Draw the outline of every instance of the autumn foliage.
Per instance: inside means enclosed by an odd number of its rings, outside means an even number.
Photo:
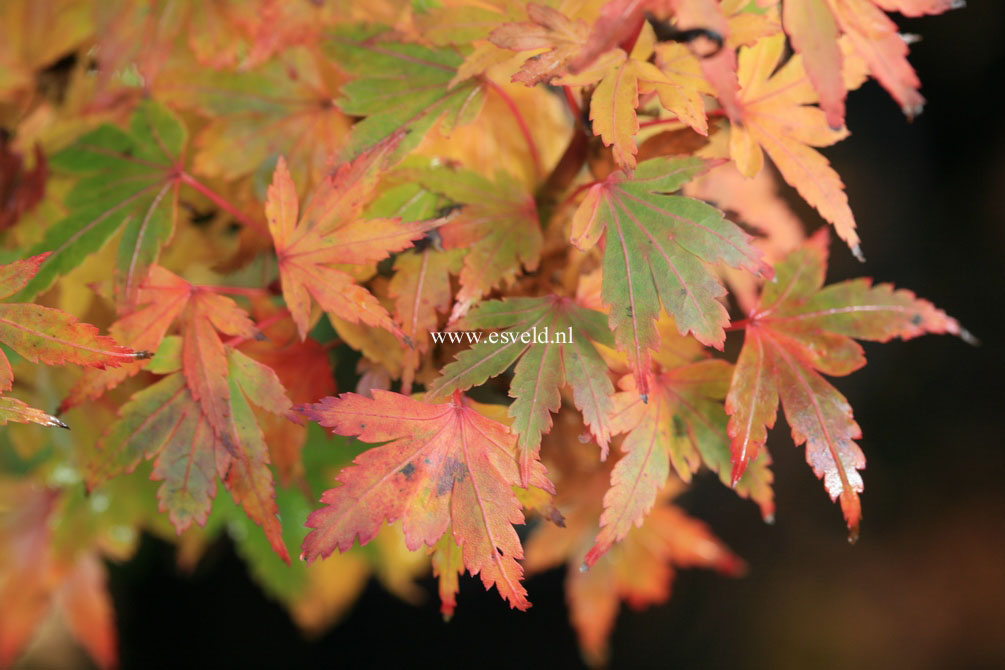
[[[936,332],[970,337],[954,319],[909,291],[863,279],[826,283],[828,254],[864,255],[845,185],[819,149],[846,138],[845,96],[872,76],[911,118],[924,104],[905,41],[886,12],[937,14],[956,6],[952,0],[618,0],[587,2],[225,0],[221,2],[9,0],[0,4],[0,469],[0,666],[13,663],[54,608],[99,665],[116,665],[115,625],[102,559],[128,559],[142,530],[178,542],[180,564],[192,566],[211,539],[228,531],[264,588],[307,630],[322,630],[344,613],[371,574],[408,601],[423,596],[414,579],[433,571],[445,617],[464,616],[458,581],[468,572],[519,611],[531,606],[524,575],[565,564],[572,622],[587,661],[602,664],[620,603],[641,607],[665,601],[676,568],[701,567],[739,576],[744,562],[674,502],[703,468],[774,519],[768,435],[781,409],[793,440],[842,513],[852,541],[860,534],[865,443],[847,400],[831,381],[866,365],[859,339],[882,342]],[[494,343],[434,343],[433,331],[514,333]],[[823,220],[800,223],[779,193],[791,187]],[[521,332],[570,333],[568,341],[525,341]]]

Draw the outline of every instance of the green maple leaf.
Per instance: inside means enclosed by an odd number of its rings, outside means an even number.
[[[450,86],[463,60],[457,52],[449,48],[430,48],[414,44],[385,41],[380,31],[357,28],[338,32],[324,46],[327,54],[355,79],[342,87],[342,95],[337,102],[338,107],[348,115],[366,117],[352,127],[342,158],[350,160],[400,129],[406,129],[408,133],[397,149],[397,156],[403,156],[417,146],[439,119],[439,131],[446,136],[453,127],[473,121],[481,109],[485,94],[484,87],[474,78]]]
[[[426,189],[459,206],[437,230],[445,250],[465,249],[464,262],[459,276],[460,286],[450,320],[454,321],[466,314],[470,307],[495,287],[513,280],[522,267],[528,271],[536,270],[540,258],[543,238],[535,201],[524,185],[507,172],[498,170],[493,181],[468,169],[448,167],[415,167],[418,161],[392,173],[392,178],[418,182]]]
[[[69,215],[48,229],[44,237],[26,256],[51,252],[35,277],[17,296],[18,301],[28,301],[51,286],[56,279],[79,265],[90,255],[98,251],[119,229],[124,227],[117,255],[115,284],[118,304],[127,308],[133,304],[137,289],[149,266],[157,259],[160,249],[171,237],[177,213],[177,197],[183,174],[178,166],[187,135],[185,127],[172,112],[155,102],[142,102],[131,116],[127,131],[107,123],[79,138],[72,145],[52,156],[52,169],[80,176],[65,200]]]
[[[719,300],[726,292],[710,265],[720,263],[770,276],[772,269],[762,261],[760,252],[751,244],[752,238],[707,203],[671,194],[709,166],[709,162],[696,158],[677,159],[662,157],[642,162],[631,177],[619,170],[591,187],[573,217],[572,242],[584,251],[594,246],[606,230],[602,292],[603,301],[611,306],[610,321],[619,348],[627,353],[640,382],[639,393],[646,395],[649,350],[657,348],[659,340],[655,325],[662,305],[674,319],[681,334],[692,333],[701,343],[721,349],[725,338],[724,326],[729,323],[728,313]]]
[[[614,391],[606,365],[590,340],[613,347],[613,338],[603,314],[580,306],[567,298],[550,296],[539,298],[515,298],[481,303],[457,326],[466,329],[506,328],[497,335],[499,342],[494,344],[486,340],[459,354],[455,361],[445,366],[429,391],[430,398],[479,385],[489,378],[502,373],[516,361],[516,369],[508,394],[516,400],[508,410],[514,421],[511,429],[518,435],[517,445],[523,481],[527,483],[531,465],[536,459],[543,433],[550,431],[552,424],[551,413],[558,411],[561,403],[560,390],[567,382],[572,388],[574,400],[606,457],[611,432],[607,422],[612,408],[611,398]],[[536,334],[542,342],[531,342],[525,333],[531,337]]]

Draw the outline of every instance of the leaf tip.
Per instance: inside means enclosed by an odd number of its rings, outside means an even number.
[[[861,263],[865,263],[866,259],[862,251],[860,244],[856,244],[851,247],[851,251],[854,257]]]
[[[981,345],[981,341],[963,326],[958,326],[958,331],[957,336],[963,341],[969,345],[977,347]]]

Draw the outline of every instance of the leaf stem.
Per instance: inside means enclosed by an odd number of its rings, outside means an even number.
[[[218,294],[225,295],[235,295],[253,297],[268,295],[269,293],[268,289],[264,288],[241,287],[233,286],[200,285],[199,288]]]
[[[237,221],[246,227],[253,229],[267,236],[270,234],[265,225],[258,221],[249,217],[224,198],[197,180],[188,173],[183,171],[179,176],[180,181],[188,185],[206,197],[221,209],[226,212]]]
[[[255,326],[256,330],[261,334],[266,329],[290,317],[291,315],[288,309],[285,308],[280,311],[273,314],[259,321]],[[225,346],[231,347],[235,347],[251,339],[259,339],[256,337],[236,336],[225,342]]]
[[[684,123],[677,117],[670,117],[668,118],[654,119],[639,123],[639,129],[658,125],[677,123]],[[724,110],[720,109],[716,109],[706,113],[706,117],[723,117],[726,115]]]
[[[595,180],[580,185],[569,194],[559,205],[558,209],[562,209],[568,205],[582,192],[598,184],[602,183],[602,180]]]
[[[529,127],[515,102],[501,86],[487,77],[483,79],[489,87],[500,97],[509,109],[519,127],[520,131],[523,135],[533,162],[535,171],[535,176],[540,177],[543,171],[540,155],[536,144],[530,132]]]
[[[727,332],[732,332],[737,331],[744,330],[751,324],[752,320],[748,318],[744,318],[733,322],[723,330]]]
[[[582,110],[574,94],[569,86],[563,86],[564,97],[577,123],[580,122],[582,115]]]

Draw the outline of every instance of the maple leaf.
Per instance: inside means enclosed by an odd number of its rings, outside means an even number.
[[[516,401],[510,405],[509,414],[513,419],[512,430],[519,436],[517,442],[522,484],[528,485],[533,464],[537,461],[542,435],[552,429],[551,415],[561,407],[560,390],[567,382],[572,388],[574,401],[606,457],[611,431],[606,419],[612,408],[611,399],[614,389],[608,377],[606,364],[589,340],[611,347],[614,343],[603,314],[579,306],[567,298],[552,296],[539,298],[511,298],[481,303],[455,327],[467,329],[507,328],[498,335],[498,343],[480,342],[457,356],[453,362],[444,367],[439,378],[429,388],[428,397],[433,398],[482,384],[487,379],[502,373],[516,362],[516,368],[508,393]]]
[[[274,371],[280,382],[288,391],[290,400],[295,403],[308,403],[336,392],[327,348],[313,338],[301,340],[294,324],[288,318],[279,320],[262,329],[265,340],[250,339],[238,345],[241,351]],[[303,473],[301,450],[307,438],[306,427],[289,421],[286,417],[270,412],[258,412],[257,416],[271,454],[271,460],[283,481]],[[255,301],[253,313],[259,321],[272,320],[285,313],[265,298]]]
[[[356,436],[365,443],[387,442],[362,453],[338,477],[341,486],[328,491],[321,497],[326,506],[312,513],[306,524],[314,529],[304,540],[303,556],[308,562],[351,547],[357,537],[362,545],[372,540],[382,522],[400,519],[408,548],[414,551],[424,544],[433,547],[447,531],[460,547],[464,566],[473,574],[480,574],[486,589],[494,585],[511,606],[523,610],[531,606],[521,581],[523,572],[517,560],[524,554],[513,524],[523,523],[522,506],[510,487],[521,484],[514,437],[505,425],[480,415],[475,404],[458,394],[443,404],[430,404],[388,391],[374,390],[372,399],[348,393],[303,408],[306,416],[341,435]],[[530,484],[554,492],[543,467],[537,459],[532,466]]]
[[[99,335],[97,328],[89,324],[78,322],[74,317],[59,310],[34,304],[10,303],[0,303],[0,342],[31,362],[52,365],[74,364],[97,368],[116,367],[150,355],[144,351],[137,351],[118,345],[112,337]],[[48,252],[0,266],[0,301],[24,291],[25,286],[30,285],[50,256]],[[10,390],[13,382],[13,372],[5,354],[0,350],[0,393]],[[15,412],[16,400],[9,411]]]
[[[407,250],[396,255],[393,266],[394,274],[387,287],[388,296],[394,301],[393,314],[403,333],[412,343],[413,347],[404,349],[401,358],[401,393],[410,395],[415,376],[424,356],[431,350],[433,342],[430,333],[437,331],[442,320],[440,315],[449,312],[453,294],[450,277],[460,272],[465,250],[457,249],[446,251],[440,248],[442,242],[437,231],[430,231],[424,239],[416,241],[416,248]],[[404,221],[418,221],[436,218],[450,204],[444,198],[427,190],[420,184],[409,181],[397,184],[390,178],[388,184],[364,213],[367,218],[399,218]],[[374,341],[370,332],[361,348],[369,358],[365,345],[369,343],[387,352],[382,344]],[[391,368],[390,360],[377,359],[384,367]]]
[[[160,266],[154,265],[149,270],[146,277],[137,288],[135,311],[127,314],[109,326],[109,332],[115,340],[140,351],[157,351],[168,330],[187,305],[191,292],[189,283]],[[136,360],[114,368],[85,370],[60,405],[59,413],[98,397],[138,373],[149,364],[150,360]]]
[[[254,70],[224,71],[196,68],[187,63],[167,70],[158,78],[156,92],[165,101],[197,111],[211,120],[195,138],[196,151],[192,169],[201,175],[232,180],[254,173],[263,163],[278,155],[284,155],[296,183],[315,183],[321,180],[331,158],[341,147],[351,122],[334,106],[335,94],[333,65],[324,61],[316,50],[300,47],[283,52]]]
[[[758,173],[763,165],[762,149],[767,152],[784,179],[835,228],[838,234],[861,260],[859,240],[842,181],[825,157],[810,147],[828,146],[847,136],[847,131],[828,128],[825,112],[811,105],[819,98],[806,74],[801,56],[793,56],[775,71],[784,51],[784,34],[760,39],[755,46],[740,50],[738,72],[740,91],[737,102],[740,107],[740,122],[732,124],[730,132],[730,153],[740,172],[749,177]],[[843,88],[854,89],[861,85],[865,75],[859,59],[847,58]]]
[[[151,386],[136,393],[120,410],[120,419],[108,428],[86,462],[85,479],[90,489],[123,471],[131,472],[142,459],[156,458],[151,478],[162,482],[158,492],[162,511],[167,511],[179,534],[193,523],[205,525],[216,490],[216,476],[220,477],[235,500],[255,523],[261,526],[275,552],[288,563],[288,552],[282,539],[267,446],[248,401],[262,409],[281,415],[293,407],[276,375],[271,369],[229,347],[225,354],[222,380],[227,394],[226,407],[212,406],[211,410],[224,415],[226,433],[216,424],[222,417],[211,417],[194,393],[184,374],[174,371],[185,366],[185,360],[178,360],[167,368],[172,372]]]
[[[615,395],[609,420],[612,434],[628,433],[620,446],[624,455],[615,465],[611,473],[611,487],[604,496],[604,511],[600,520],[601,529],[584,560],[590,567],[617,542],[622,540],[634,526],[640,526],[655,503],[670,474],[670,465],[685,484],[704,461],[724,476],[728,476],[724,461],[728,461],[728,439],[726,435],[726,417],[720,401],[726,394],[732,368],[726,361],[707,359],[676,367],[655,376],[650,383],[648,402],[643,403],[635,388],[635,380],[630,376],[621,381],[622,392]],[[770,488],[762,483],[766,473],[759,467],[749,478],[738,483],[737,492],[759,498],[765,517],[773,513]]]
[[[776,265],[776,281],[764,285],[758,305],[746,322],[744,341],[726,400],[732,446],[733,481],[738,479],[766,441],[767,429],[774,425],[780,400],[796,446],[806,444],[807,460],[833,500],[839,499],[853,541],[857,536],[862,512],[858,495],[864,488],[859,472],[865,465],[864,455],[854,440],[862,436],[846,398],[820,375],[844,376],[865,365],[864,351],[852,338],[884,342],[896,337],[907,339],[927,333],[949,333],[970,338],[955,320],[907,290],[894,290],[890,284],[872,285],[869,279],[848,280],[823,288],[828,249],[828,233],[824,228]]]
[[[421,356],[429,352],[432,346],[430,332],[437,331],[440,320],[437,314],[449,312],[452,299],[450,275],[460,272],[463,261],[463,250],[439,251],[429,248],[418,251],[407,251],[397,256],[394,265],[395,274],[390,283],[389,290],[391,297],[395,299],[395,317],[403,332],[415,346],[405,351],[402,363],[402,394],[409,394]]]
[[[351,275],[330,265],[339,263],[363,264],[384,259],[390,252],[403,250],[439,222],[402,222],[397,219],[361,219],[360,215],[364,206],[372,196],[380,169],[397,147],[403,135],[398,134],[341,167],[318,187],[300,212],[296,191],[284,159],[280,158],[275,170],[266,205],[266,214],[278,257],[284,298],[302,338],[306,337],[309,326],[312,297],[325,312],[349,322],[381,327],[399,336],[404,335],[384,308],[370,292],[355,283]]]
[[[173,113],[155,102],[141,102],[131,117],[128,132],[107,123],[81,137],[69,147],[51,156],[51,166],[56,170],[80,176],[65,200],[69,215],[46,230],[44,238],[29,251],[30,255],[51,252],[38,274],[18,295],[19,299],[28,300],[49,287],[57,278],[79,265],[85,258],[99,250],[119,229],[123,229],[116,262],[115,288],[119,306],[126,312],[133,306],[138,285],[172,234],[177,213],[177,197],[183,174],[178,166],[186,138],[186,128]]]
[[[466,249],[455,305],[450,317],[451,323],[464,315],[470,307],[492,289],[515,278],[522,267],[528,271],[536,270],[540,258],[543,239],[535,201],[525,187],[507,172],[497,171],[493,181],[470,170],[459,168],[401,168],[396,174],[419,182],[426,188],[461,206],[437,231],[445,249]]]
[[[447,48],[430,48],[419,45],[387,41],[384,33],[363,29],[351,29],[334,34],[324,45],[327,54],[355,79],[343,86],[337,105],[346,115],[366,117],[354,125],[343,149],[343,158],[352,159],[400,130],[407,131],[394,153],[400,157],[415,147],[439,120],[439,133],[446,136],[452,128],[473,121],[480,111],[485,95],[485,87],[474,78],[451,85],[463,60],[454,50]]]
[[[698,158],[679,159],[657,158],[639,164],[633,178],[618,170],[591,187],[573,217],[571,242],[584,251],[594,246],[606,229],[602,293],[605,304],[611,305],[609,320],[619,348],[626,352],[640,382],[639,393],[646,395],[649,352],[659,344],[654,325],[662,305],[673,318],[681,334],[692,332],[701,343],[722,349],[729,314],[718,300],[726,292],[708,264],[719,262],[770,277],[772,269],[760,260],[760,252],[751,245],[752,238],[712,207],[700,201],[670,194],[710,165]]]
[[[590,99],[590,117],[594,134],[600,136],[606,146],[613,146],[614,159],[623,169],[630,170],[636,166],[635,154],[638,150],[634,139],[639,130],[636,110],[640,102],[640,94],[655,93],[663,106],[701,135],[707,135],[708,129],[701,93],[712,93],[706,82],[695,73],[675,68],[665,71],[649,61],[654,52],[655,38],[652,27],[645,22],[630,55],[619,49],[606,52],[591,65],[577,74],[565,76],[557,81],[560,85],[581,87],[596,84]],[[686,54],[682,47],[678,55]]]
[[[507,23],[495,28],[487,38],[498,47],[515,51],[546,50],[527,59],[511,80],[531,86],[542,82],[549,83],[553,78],[562,74],[568,63],[584,46],[589,30],[585,22],[571,19],[559,11],[545,5],[528,2],[526,10],[530,22]]]
[[[896,24],[881,11],[898,11],[908,16],[939,13],[963,6],[962,2],[951,0],[801,0],[797,2],[787,0],[783,5],[783,24],[796,52],[802,54],[809,77],[820,96],[821,105],[832,128],[840,128],[844,123],[845,86],[842,81],[842,70],[845,64],[837,38],[841,32],[847,36],[852,49],[868,66],[871,73],[901,106],[904,114],[910,118],[920,113],[925,101],[918,91],[921,82],[907,60],[908,42],[900,35]]]

